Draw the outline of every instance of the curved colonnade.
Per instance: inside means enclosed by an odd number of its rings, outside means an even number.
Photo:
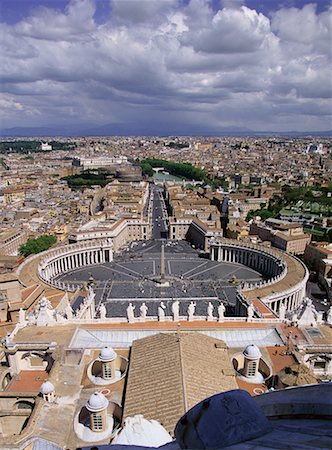
[[[306,267],[298,258],[275,249],[270,249],[259,245],[240,243],[239,241],[227,240],[210,243],[210,256],[211,260],[229,262],[242,264],[252,269],[257,271],[268,279],[255,283],[243,283],[239,289],[244,298],[249,302],[255,298],[258,298],[266,304],[274,313],[279,314],[279,310],[281,305],[285,306],[286,311],[292,311],[298,308],[305,296],[306,290],[306,284],[309,277],[309,273]]]
[[[97,264],[101,264],[113,261],[113,245],[111,239],[98,239],[72,244],[46,251],[39,263],[38,268],[38,276],[43,282],[62,290],[74,291],[82,285],[57,281],[55,278],[62,274],[80,267],[84,267]]]
[[[216,242],[210,242],[210,258],[214,261],[221,261],[241,264],[261,273],[267,279],[254,283],[243,282],[238,290],[248,302],[258,297],[263,302],[275,313],[279,314],[280,306],[283,305],[287,311],[292,311],[298,308],[305,295],[307,282],[309,275],[307,268],[300,260],[295,257],[275,249],[270,249],[262,246],[251,244],[246,244],[227,239]],[[44,252],[38,266],[38,276],[45,283],[62,290],[74,291],[82,285],[57,281],[57,276],[77,268],[113,261],[113,245],[111,239],[92,239],[81,243],[67,245]]]

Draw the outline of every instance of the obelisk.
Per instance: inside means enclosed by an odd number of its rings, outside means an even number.
[[[164,243],[162,243],[161,246],[161,264],[160,275],[160,279],[161,283],[163,283],[165,279],[165,250]]]

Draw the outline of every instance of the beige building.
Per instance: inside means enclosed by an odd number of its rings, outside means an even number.
[[[17,255],[19,247],[27,241],[28,237],[24,230],[10,228],[0,233],[0,255],[13,256]]]
[[[250,225],[250,235],[256,235],[263,241],[270,241],[272,245],[289,253],[296,254],[303,254],[308,243],[310,243],[311,237],[309,234],[304,233],[302,225],[295,223],[291,223],[276,219],[267,219],[265,222],[255,221]]]
[[[15,302],[21,299],[21,293],[20,284],[16,275],[12,274],[4,274],[0,276],[0,322],[7,322],[9,305],[11,302]]]
[[[315,271],[321,274],[326,278],[332,278],[332,243],[322,242],[314,242],[307,245],[305,249],[304,256],[304,260],[307,265],[310,269]]]

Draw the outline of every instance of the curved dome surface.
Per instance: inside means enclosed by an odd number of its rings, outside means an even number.
[[[100,392],[95,392],[95,393],[91,395],[86,405],[86,407],[89,411],[94,412],[100,411],[106,408],[107,408],[109,402],[108,401],[104,395]]]
[[[43,382],[40,388],[40,393],[44,395],[52,393],[55,389],[53,384],[49,381]]]
[[[162,425],[157,420],[148,420],[143,417],[143,415],[136,415],[133,417],[127,417],[124,426],[118,435],[112,440],[111,445],[133,445],[155,447],[159,447],[172,441],[172,438]]]
[[[262,355],[259,349],[256,345],[252,344],[250,345],[248,345],[243,352],[244,356],[249,359],[252,359],[261,358]]]
[[[111,347],[105,346],[101,351],[99,356],[100,360],[105,361],[112,361],[117,358],[117,354]]]

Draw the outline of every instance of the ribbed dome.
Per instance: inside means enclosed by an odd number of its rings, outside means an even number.
[[[147,420],[141,415],[137,415],[133,417],[127,417],[123,428],[117,436],[112,441],[111,445],[121,445],[140,446],[159,447],[172,441],[172,438],[162,425],[158,422],[154,420]]]
[[[262,357],[261,353],[259,349],[256,345],[252,344],[250,345],[248,345],[243,352],[244,356],[249,359],[257,359]]]
[[[106,408],[107,408],[109,402],[103,394],[99,392],[95,392],[95,393],[91,395],[86,405],[86,407],[89,411],[94,412],[100,411]]]
[[[43,382],[40,388],[40,393],[44,395],[52,393],[55,389],[53,384],[49,381]]]
[[[107,362],[109,361],[113,361],[117,356],[116,352],[110,347],[106,346],[101,351],[99,356],[100,360]]]

